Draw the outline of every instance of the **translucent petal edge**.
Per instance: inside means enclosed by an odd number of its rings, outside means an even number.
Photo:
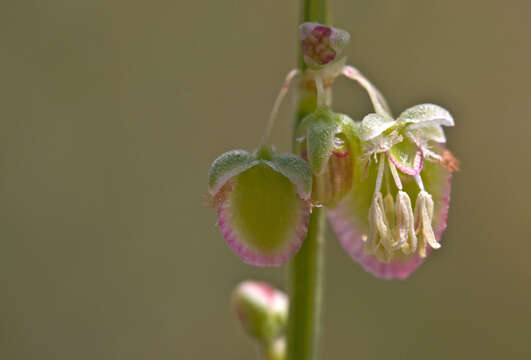
[[[454,126],[455,124],[454,120],[451,114],[447,110],[437,104],[426,103],[413,106],[405,110],[401,113],[397,119],[397,121],[401,122],[406,124],[411,123],[434,122],[440,125],[447,126]]]
[[[361,141],[367,141],[375,138],[396,124],[396,123],[393,119],[384,117],[384,116],[377,114],[373,113],[365,116],[361,122],[358,127],[358,135]]]
[[[229,179],[250,168],[258,164],[259,160],[255,159],[254,155],[245,150],[236,149],[238,150],[232,150],[224,153],[214,160],[209,170],[208,177],[208,193],[213,196],[226,184]]]
[[[348,204],[345,202],[337,207],[328,211],[328,219],[331,226],[345,251],[368,272],[379,278],[388,279],[406,279],[426,260],[416,255],[409,257],[404,260],[397,260],[386,263],[381,262],[373,255],[366,254],[364,250],[364,243],[362,239],[362,234],[352,211],[348,208]],[[440,216],[436,225],[435,233],[438,243],[447,225],[447,218],[449,206],[451,185],[451,175],[447,173],[446,184],[444,187],[443,201],[439,203],[440,209]],[[427,252],[427,257],[434,250],[428,247]]]
[[[238,232],[230,218],[230,214],[226,204],[227,198],[226,196],[224,202],[217,208],[218,218],[217,226],[218,225],[224,238],[231,249],[246,263],[251,265],[268,267],[279,266],[285,263],[298,252],[301,246],[307,232],[310,211],[312,206],[306,201],[299,199],[301,207],[301,215],[298,221],[286,242],[287,245],[283,247],[280,252],[273,254],[264,254],[257,251],[248,246],[245,242],[241,240],[241,236]]]

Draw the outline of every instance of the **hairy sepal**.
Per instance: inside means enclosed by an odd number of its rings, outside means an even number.
[[[428,104],[424,104],[416,105],[407,109],[401,113],[397,120],[400,124],[418,123],[422,123],[431,122],[439,125],[448,126],[455,126],[454,120],[450,113],[445,109],[437,105],[426,103]]]
[[[280,155],[275,155],[268,163],[273,169],[279,172],[289,179],[296,187],[300,197],[305,200],[309,199],[311,195],[312,185],[312,172],[307,162],[297,155],[291,154],[284,154]]]
[[[407,138],[415,142],[418,146],[422,146],[426,144],[430,141],[433,141],[439,143],[446,143],[446,138],[444,132],[441,125],[431,122],[426,123],[418,123],[409,125],[404,131]]]
[[[367,141],[375,138],[380,135],[385,131],[389,129],[397,123],[391,118],[379,114],[373,113],[364,117],[361,123],[358,128],[358,135],[361,141]]]
[[[214,160],[208,172],[208,191],[211,196],[214,196],[225,184],[228,180],[255,165],[259,162],[253,154],[245,150],[236,149],[238,150],[232,150],[224,153]]]

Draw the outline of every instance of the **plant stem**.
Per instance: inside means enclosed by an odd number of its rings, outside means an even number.
[[[290,280],[289,295],[290,301],[287,334],[287,360],[312,360],[316,358],[319,329],[319,323],[322,293],[324,240],[325,208],[315,207],[311,213],[306,237],[300,250],[290,263]],[[327,0],[302,0],[301,22],[317,22],[327,24]],[[303,117],[314,111],[317,105],[317,95],[315,91],[301,87],[298,110],[295,125],[299,123]],[[299,67],[303,72],[306,68],[299,48]]]
[[[322,278],[324,239],[323,234],[325,214],[325,208],[314,208],[310,218],[308,232],[301,249],[292,261],[290,269],[290,303],[287,336],[287,360],[315,360],[319,328],[319,321],[322,291]]]
[[[302,5],[300,23],[307,22],[317,22],[323,24],[328,25],[328,11],[327,0],[302,0]],[[313,112],[317,105],[317,95],[314,90],[310,90],[301,85],[300,95],[295,124],[296,125],[307,115]],[[302,71],[305,71],[307,67],[304,61],[302,52],[299,45],[298,59],[299,67]],[[304,81],[300,84],[303,85]]]

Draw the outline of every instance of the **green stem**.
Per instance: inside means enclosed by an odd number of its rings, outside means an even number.
[[[270,343],[266,344],[262,350],[262,355],[261,359],[266,360],[286,360],[285,351],[285,338],[278,338]]]
[[[322,292],[325,213],[325,208],[314,208],[310,216],[307,235],[300,250],[290,263],[290,280],[289,295],[290,301],[287,334],[287,360],[315,360],[319,330],[319,322]],[[318,22],[327,25],[327,0],[302,0],[301,22]],[[301,88],[299,103],[296,119],[296,125],[308,114],[314,111],[317,105],[317,94],[313,91]],[[299,48],[299,67],[303,72],[306,68]]]
[[[301,249],[291,262],[290,285],[290,302],[287,335],[287,360],[315,360],[316,352],[319,329],[319,322],[322,292],[322,280],[324,239],[323,235],[325,214],[325,208],[314,208],[310,218],[308,232]]]
[[[317,22],[323,24],[328,25],[328,9],[327,0],[302,0],[302,7],[300,23],[307,22]],[[302,86],[301,89],[295,124],[296,125],[307,115],[315,110],[317,103],[317,99],[315,91],[310,91]],[[305,71],[307,67],[303,59],[302,52],[299,45],[298,59],[299,67],[302,71]]]

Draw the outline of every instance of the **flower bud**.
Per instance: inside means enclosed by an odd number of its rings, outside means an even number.
[[[303,158],[307,160],[313,173],[312,200],[314,204],[334,207],[352,188],[354,169],[354,156],[356,141],[353,135],[354,122],[345,115],[332,113],[329,109],[319,109],[305,118],[301,123],[298,130],[298,151]]]
[[[306,161],[292,154],[276,155],[272,149],[262,148],[259,152],[252,154],[243,150],[236,150],[225,153],[215,160],[209,172],[209,193],[212,198],[212,202],[218,213],[218,225],[230,248],[241,257],[244,262],[259,266],[278,266],[285,262],[298,251],[306,234],[308,219],[311,208],[309,201],[312,183],[311,172]]]
[[[288,300],[286,295],[282,292],[263,282],[251,281],[246,281],[239,284],[232,294],[232,306],[236,313],[245,332],[250,336],[265,343],[269,343],[276,339],[284,330],[287,322],[288,308]]]
[[[350,39],[349,33],[343,30],[314,23],[307,22],[300,24],[299,29],[302,51],[305,63],[310,67],[318,67],[323,66],[337,59],[344,48],[348,43]]]

